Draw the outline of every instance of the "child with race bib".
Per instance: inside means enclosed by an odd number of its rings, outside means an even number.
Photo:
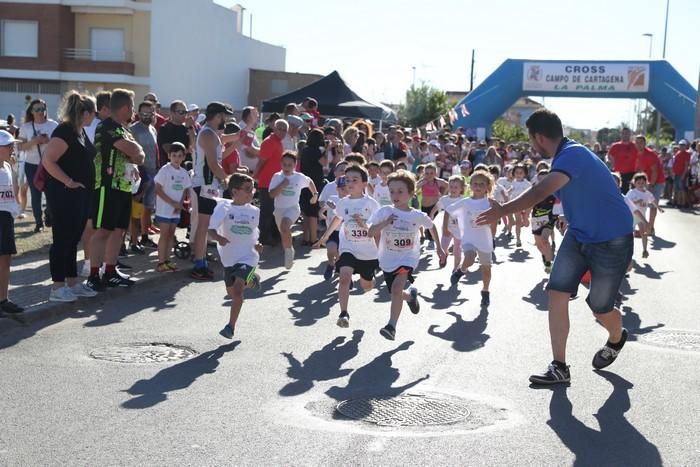
[[[347,196],[347,186],[345,177],[343,174],[333,182],[336,188],[336,194],[330,196],[325,201],[322,209],[325,210],[325,215],[329,225],[336,216],[336,208],[339,200]],[[338,256],[339,236],[339,232],[337,228],[330,234],[326,242],[327,256],[328,262],[324,274],[324,278],[327,282],[332,278]]]
[[[295,171],[297,157],[294,152],[288,151],[282,155],[281,165],[282,170],[274,174],[269,185],[270,195],[274,200],[274,217],[281,235],[281,241],[284,249],[285,259],[284,265],[286,269],[291,269],[294,259],[294,252],[291,228],[301,214],[300,201],[301,190],[308,187],[312,195],[309,204],[317,204],[318,194],[314,182],[304,174]]]
[[[416,181],[410,173],[402,169],[387,178],[393,206],[384,206],[374,213],[369,221],[370,227],[368,232],[370,237],[380,236],[378,254],[379,266],[383,272],[385,281],[391,295],[391,310],[388,324],[379,333],[388,340],[394,340],[398,321],[404,300],[406,301],[412,313],[417,314],[420,310],[417,288],[411,287],[405,292],[406,285],[413,282],[413,273],[418,265],[420,257],[420,228],[429,229],[435,239],[441,266],[445,266],[446,256],[439,242],[438,232],[429,216],[421,211],[411,208],[409,204],[415,192]]]
[[[444,251],[448,251],[450,244],[452,244],[453,249],[452,253],[454,258],[453,272],[460,268],[462,256],[461,245],[461,233],[459,227],[458,219],[445,212],[443,219],[441,246]],[[448,195],[442,196],[431,212],[430,217],[434,219],[437,214],[448,207],[464,198],[465,184],[465,178],[458,174],[450,177],[448,181]]]
[[[218,243],[217,247],[224,270],[224,281],[227,293],[231,299],[229,322],[219,333],[224,337],[230,339],[234,336],[235,328],[244,300],[244,289],[259,287],[259,276],[255,273],[262,245],[258,243],[259,235],[259,222],[260,210],[251,204],[254,193],[254,181],[250,176],[240,173],[234,173],[229,180],[228,187],[233,200],[222,199],[218,201],[210,220],[208,228],[209,236]]]

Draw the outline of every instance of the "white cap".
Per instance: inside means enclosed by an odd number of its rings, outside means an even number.
[[[199,110],[199,106],[195,104],[189,104],[188,109],[187,107],[188,112],[198,111]]]
[[[686,146],[688,145],[688,141],[685,139],[681,139],[683,140],[680,140],[678,144],[681,145],[686,145]]]
[[[0,146],[7,146],[13,143],[18,142],[20,141],[16,139],[10,133],[4,130],[0,130]]]

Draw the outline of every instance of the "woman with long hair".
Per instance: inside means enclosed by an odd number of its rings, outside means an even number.
[[[70,90],[64,97],[60,113],[61,122],[53,132],[44,153],[43,165],[50,176],[46,183],[45,192],[54,222],[52,230],[53,242],[50,251],[50,268],[53,284],[49,297],[49,301],[62,302],[73,302],[79,297],[92,297],[97,293],[77,279],[77,246],[81,238],[89,213],[90,199],[95,185],[95,172],[94,159],[97,152],[83,128],[90,126],[95,117],[96,107],[94,98]]]
[[[44,225],[51,226],[51,219],[47,203],[46,223],[42,216],[42,192],[37,189],[33,180],[45,152],[50,136],[58,125],[56,121],[48,118],[48,111],[46,102],[41,99],[32,99],[26,109],[24,121],[19,130],[19,141],[18,148],[21,152],[21,158],[24,162],[24,169],[26,176],[26,180],[30,190],[32,211],[35,219],[35,233],[43,231]]]

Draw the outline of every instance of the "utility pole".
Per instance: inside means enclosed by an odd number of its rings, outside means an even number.
[[[475,54],[475,49],[472,49],[471,61],[470,74],[470,85],[469,89],[470,93],[473,89],[474,81],[474,74]]]
[[[670,0],[667,0],[666,6],[665,23],[663,45],[662,58],[665,59],[667,36],[668,24],[669,8]],[[656,136],[656,150],[660,151],[660,142],[661,120],[661,115],[659,110],[657,107]]]

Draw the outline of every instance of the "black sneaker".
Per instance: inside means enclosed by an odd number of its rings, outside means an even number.
[[[208,281],[213,279],[213,272],[206,268],[193,268],[190,274],[191,278],[200,281]]]
[[[592,364],[595,369],[602,369],[613,363],[622,349],[628,337],[628,331],[623,328],[621,340],[617,344],[612,344],[608,341],[600,350],[598,350],[594,356]]]
[[[452,274],[450,278],[450,281],[453,286],[457,285],[459,281],[464,274],[461,270],[462,269],[458,268]]]
[[[331,280],[332,276],[333,276],[334,268],[332,265],[328,264],[327,265],[324,272],[324,279],[327,281]]]
[[[135,254],[140,255],[145,255],[146,253],[145,249],[142,245],[138,243],[132,242],[130,246],[130,251]]]
[[[481,291],[481,307],[488,307],[490,304],[490,292],[488,291]]]
[[[115,287],[129,287],[133,285],[135,281],[125,278],[120,275],[116,272],[104,273],[102,280],[105,286],[114,288]]]
[[[529,381],[534,384],[551,385],[571,382],[570,381],[570,375],[569,366],[555,361],[553,361],[548,367],[546,371],[540,374],[534,374],[529,377]]]
[[[5,300],[4,302],[0,303],[0,311],[12,315],[21,314],[24,310],[24,308],[17,305],[9,300]]]
[[[349,326],[349,317],[350,319],[348,312],[344,311],[342,311],[339,316],[338,320],[337,321],[337,326],[341,327],[342,328],[348,328]]]
[[[388,340],[392,340],[391,341],[395,340],[395,329],[392,325],[388,324],[386,326],[380,329],[380,334]]]
[[[97,292],[103,292],[106,288],[104,282],[100,279],[99,275],[90,275],[86,281],[86,285],[93,290]]]
[[[418,314],[420,310],[420,305],[418,299],[418,292],[416,287],[409,288],[410,300],[407,301],[407,304],[410,310],[413,314]]]
[[[152,249],[157,249],[158,245],[152,240],[150,238],[146,237],[146,239],[142,238],[140,242],[139,242],[142,247]]]

